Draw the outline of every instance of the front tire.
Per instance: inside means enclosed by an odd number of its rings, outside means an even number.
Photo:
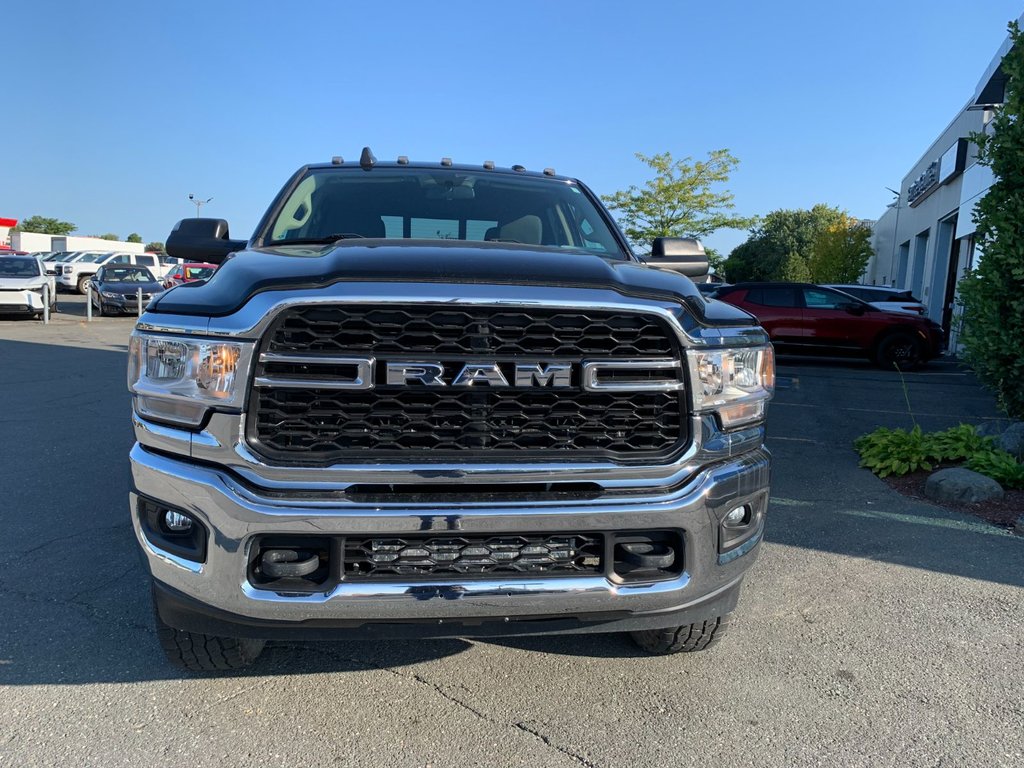
[[[231,638],[194,633],[176,629],[165,624],[157,615],[155,619],[159,643],[167,658],[174,665],[191,671],[202,672],[228,671],[244,668],[252,664],[261,654],[265,646],[265,640]]]
[[[635,631],[630,633],[631,638],[638,647],[650,654],[659,655],[701,651],[711,646],[725,633],[729,618],[727,615],[692,624],[660,629]]]
[[[78,279],[77,286],[78,293],[86,296],[87,290],[87,286],[90,280],[91,280],[91,276],[83,276]]]
[[[878,366],[890,370],[894,368],[901,371],[911,371],[920,367],[923,362],[923,350],[921,342],[909,333],[903,332],[896,332],[885,337],[879,342],[875,356],[875,361]]]

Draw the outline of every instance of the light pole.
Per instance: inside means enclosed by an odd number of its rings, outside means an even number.
[[[201,206],[206,204],[210,202],[213,198],[211,197],[204,200],[195,197],[191,192],[188,196],[188,199],[193,202],[196,207],[196,217],[198,218],[200,215],[200,210]]]
[[[894,194],[895,198],[894,202],[889,204],[888,208],[895,206],[896,212],[893,234],[893,239],[892,252],[890,262],[889,278],[891,286],[896,286],[896,277],[894,273],[897,246],[899,217],[901,206],[901,193],[887,186],[886,189]]]

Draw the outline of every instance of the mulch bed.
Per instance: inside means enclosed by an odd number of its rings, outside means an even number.
[[[932,472],[918,471],[907,475],[885,477],[884,481],[892,488],[901,494],[958,512],[971,514],[998,526],[1012,529],[1016,521],[1024,515],[1024,490],[1006,490],[1003,500],[976,504],[955,504],[936,501],[925,496],[924,491],[925,481]]]

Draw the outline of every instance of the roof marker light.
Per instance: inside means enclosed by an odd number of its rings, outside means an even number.
[[[485,160],[482,167],[486,170],[493,170],[495,166],[494,160]]]
[[[550,168],[544,168],[543,170],[543,174],[547,176],[552,176],[556,175],[554,169],[549,167]]]
[[[451,167],[452,165],[452,159],[449,157],[443,157],[441,160],[441,165],[445,167]]]
[[[525,166],[524,166],[520,164],[515,164],[510,168],[514,171],[521,172],[526,170]]]
[[[408,165],[409,163],[409,159],[408,157],[403,155],[403,156],[398,156],[397,161],[399,165]]]
[[[331,161],[333,165],[341,165],[345,162],[342,156],[334,156]]]

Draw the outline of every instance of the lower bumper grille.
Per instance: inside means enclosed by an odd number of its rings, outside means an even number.
[[[542,535],[375,538],[350,538],[346,540],[344,554],[344,572],[346,580],[417,576],[423,577],[461,575],[528,574],[565,575],[598,574],[603,572],[603,537],[598,534],[574,534]]]

